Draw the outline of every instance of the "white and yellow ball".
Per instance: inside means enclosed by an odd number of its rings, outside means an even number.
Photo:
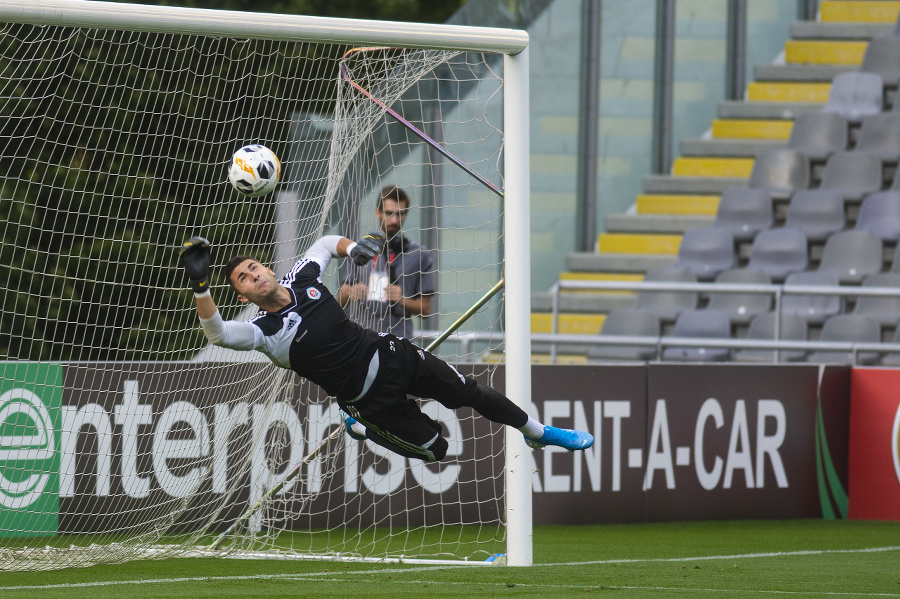
[[[249,144],[239,149],[233,156],[228,172],[228,180],[235,189],[242,194],[251,197],[256,197],[264,195],[272,191],[277,184],[280,174],[280,162],[272,150],[260,144]]]

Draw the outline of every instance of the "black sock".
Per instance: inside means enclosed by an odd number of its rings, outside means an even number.
[[[476,385],[468,387],[473,390],[467,395],[469,400],[465,405],[471,407],[483,416],[494,422],[514,427],[518,429],[525,425],[529,418],[525,411],[499,392],[480,383],[476,383]]]

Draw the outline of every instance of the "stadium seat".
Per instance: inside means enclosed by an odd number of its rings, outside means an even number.
[[[843,197],[839,192],[832,190],[811,189],[798,191],[793,195],[787,208],[784,226],[797,228],[803,231],[809,242],[823,243],[829,235],[845,228],[846,224],[846,217]]]
[[[784,315],[796,316],[801,318],[809,324],[820,325],[828,318],[841,312],[842,308],[841,296],[837,295],[804,294],[790,292],[782,294],[781,309]],[[791,288],[815,286],[824,287],[837,287],[840,283],[838,276],[834,272],[812,271],[806,271],[789,274],[784,283],[785,291],[790,291]]]
[[[773,214],[772,201],[767,192],[762,189],[746,187],[729,187],[721,195],[714,226],[730,229],[736,242],[751,241],[760,230],[771,227],[773,223]]]
[[[680,312],[687,309],[693,309],[698,306],[699,298],[699,293],[694,291],[657,291],[646,290],[638,291],[634,307],[651,313],[664,323],[673,323]],[[651,268],[645,273],[644,282],[666,282],[697,283],[697,277],[688,269],[669,267]]]
[[[812,162],[824,163],[831,154],[848,149],[849,141],[849,123],[846,118],[836,113],[814,111],[800,114],[796,118],[792,127],[788,143],[788,148],[801,152]]]
[[[822,328],[819,341],[838,342],[876,343],[881,341],[879,325],[875,320],[867,316],[855,314],[838,314],[826,320]],[[871,365],[877,363],[880,358],[879,353],[870,351],[858,352],[854,362],[853,351],[831,350],[820,350],[810,353],[807,358],[807,362]]]
[[[884,88],[896,88],[900,82],[900,37],[893,35],[885,35],[872,38],[868,44],[860,68],[861,72],[878,74],[881,78]]]
[[[890,112],[867,116],[862,122],[859,133],[855,151],[868,153],[877,156],[883,164],[894,165],[900,160],[900,112]]]
[[[650,311],[634,308],[622,308],[610,311],[606,317],[600,332],[600,336],[632,336],[647,337],[656,339],[661,335],[660,319]],[[652,345],[609,345],[601,343],[588,349],[587,355],[588,359],[599,360],[647,360],[654,359],[657,354],[657,347]]]
[[[711,291],[706,309],[719,310],[727,313],[732,324],[748,324],[753,316],[771,310],[773,298],[772,293],[722,292]],[[716,277],[715,282],[726,284],[742,284],[767,285],[771,284],[770,277],[760,270],[743,268],[724,271]]]
[[[882,191],[865,196],[860,206],[855,226],[856,230],[869,232],[879,236],[884,243],[893,243],[900,239],[900,191]]]
[[[819,271],[836,273],[841,284],[860,284],[864,276],[882,271],[883,261],[883,244],[880,237],[867,231],[851,230],[834,233],[826,241],[818,267]]]
[[[727,313],[720,310],[697,309],[683,311],[677,318],[672,334],[673,337],[716,339],[730,339],[731,335],[730,321]],[[728,361],[731,351],[727,348],[679,347],[670,346],[663,349],[662,359],[666,361],[689,361],[712,362]]]
[[[886,352],[881,358],[880,365],[894,367],[900,367],[900,352]],[[900,344],[900,327],[897,327],[894,331],[890,342],[893,344]]]
[[[767,312],[756,315],[750,322],[747,332],[746,338],[750,340],[775,340],[776,318],[776,312]],[[808,324],[803,318],[792,314],[782,314],[778,339],[788,341],[806,341],[808,334]],[[776,351],[769,349],[745,348],[736,348],[732,356],[733,361],[748,362],[774,362]],[[778,350],[778,361],[802,361],[806,355],[805,350]]]
[[[840,114],[852,124],[858,124],[866,116],[883,112],[883,82],[879,74],[873,73],[848,71],[840,73],[834,77],[823,112]]]
[[[888,272],[900,272],[900,244],[898,244],[894,251],[891,264]]]
[[[869,316],[877,321],[881,327],[895,327],[900,319],[900,273],[877,273],[866,276],[862,283],[862,288],[870,287],[897,288],[897,294],[889,296],[859,296],[854,307],[853,313]]]
[[[736,261],[733,235],[729,229],[711,226],[709,227],[697,227],[686,230],[682,238],[681,243],[674,267],[688,269],[701,281],[711,281],[722,271],[732,268]]]
[[[803,154],[790,148],[771,148],[760,152],[756,157],[753,164],[749,181],[749,187],[764,189],[775,199],[788,199],[795,191],[809,187],[811,175],[809,159]]]
[[[865,195],[881,190],[883,181],[883,170],[881,161],[876,155],[855,151],[847,151],[833,154],[827,161],[823,173],[820,188],[839,191],[846,201],[860,201]]]
[[[760,270],[767,274],[773,282],[782,282],[789,273],[806,270],[809,263],[809,256],[807,238],[801,230],[794,228],[782,227],[762,231],[757,235],[751,247],[747,268]]]

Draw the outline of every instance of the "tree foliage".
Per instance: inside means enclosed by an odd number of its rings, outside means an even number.
[[[184,331],[200,336],[175,256],[180,240],[198,232],[214,238],[219,256],[250,245],[262,248],[273,238],[272,226],[228,227],[229,222],[272,222],[272,206],[264,199],[252,204],[228,202],[229,188],[223,184],[225,162],[239,140],[283,139],[292,114],[320,106],[322,98],[333,98],[334,74],[300,86],[342,49],[301,44],[271,52],[267,42],[150,34],[129,41],[126,33],[25,26],[8,26],[0,39],[0,166],[6,175],[0,181],[0,260],[8,266],[6,281],[0,288],[0,325],[6,333],[0,340],[0,359],[45,360],[188,359]],[[180,1],[180,6],[408,21],[443,21],[461,2],[436,3],[425,0],[279,0],[261,3],[244,0]],[[269,114],[261,115],[252,98],[267,97]],[[248,139],[247,123],[252,123],[254,139]]]

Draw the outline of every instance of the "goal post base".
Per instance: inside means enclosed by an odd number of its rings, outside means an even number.
[[[380,564],[407,564],[445,566],[499,566],[506,565],[505,556],[501,557],[492,556],[485,560],[447,559],[435,559],[400,556],[394,557],[369,557],[338,555],[326,555],[267,552],[236,552],[221,556],[230,559],[248,559],[271,560],[300,561],[319,561]],[[184,555],[188,557],[209,557],[209,551],[197,556]]]

